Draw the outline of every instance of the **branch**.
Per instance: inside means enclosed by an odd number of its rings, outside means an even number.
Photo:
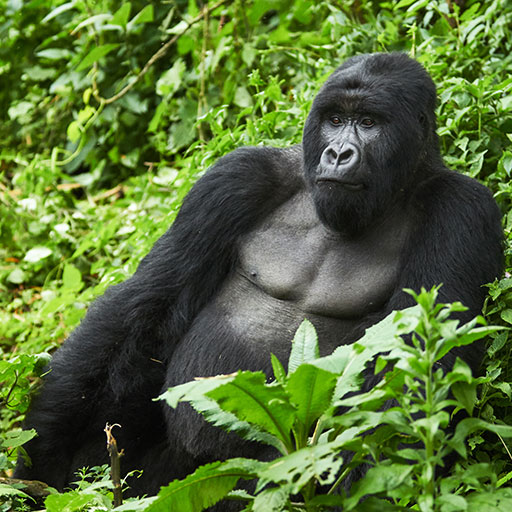
[[[209,16],[210,13],[227,2],[229,0],[220,0],[211,7],[207,8],[205,7],[200,14],[187,23],[187,25],[180,33],[176,34],[168,41],[150,58],[134,80],[124,87],[123,89],[113,96],[107,99],[103,99],[105,105],[111,104],[119,99],[135,86],[135,85],[149,70],[154,63],[166,54],[170,47],[195,24],[200,21],[206,16]],[[99,99],[99,93],[96,86],[96,92],[95,97]],[[93,81],[93,89],[94,87],[95,81]]]
[[[107,437],[107,449],[110,456],[111,472],[111,477],[113,485],[114,504],[114,508],[120,506],[122,503],[122,489],[121,482],[120,459],[123,454],[123,450],[118,451],[116,439],[114,437],[111,432],[114,426],[120,427],[119,423],[111,425],[107,423],[104,430]]]
[[[26,480],[14,478],[10,478],[0,477],[0,485],[6,485],[15,486],[24,492],[35,500],[39,505],[43,502],[45,498],[51,494],[49,488],[47,484],[43,482],[35,480]]]

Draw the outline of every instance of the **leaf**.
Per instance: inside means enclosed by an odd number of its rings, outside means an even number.
[[[56,17],[60,14],[74,8],[77,2],[76,1],[72,1],[72,2],[65,3],[61,5],[53,10],[41,20],[41,23],[44,23]]]
[[[277,357],[272,352],[271,357],[271,362],[275,379],[280,383],[284,383],[286,379],[286,372],[283,366]]]
[[[289,497],[289,492],[284,487],[276,487],[274,488],[266,489],[257,495],[252,505],[251,512],[278,512],[283,511]]]
[[[456,347],[468,345],[494,332],[500,331],[504,327],[494,326],[485,326],[481,327],[472,328],[469,332],[462,334],[459,333],[460,329],[456,331],[456,337],[450,339],[444,340],[442,345],[436,354],[436,360],[438,360],[445,356],[449,351]]]
[[[28,262],[35,263],[40,261],[46,258],[52,254],[52,250],[46,247],[42,246],[38,246],[29,250],[25,255],[23,259]]]
[[[260,478],[258,484],[258,488],[262,488],[269,482],[288,486],[291,494],[296,494],[309,482],[313,480],[323,485],[332,484],[335,480],[343,462],[339,452],[339,442],[337,440],[333,442],[311,446],[296,451],[268,464],[260,470],[258,474]]]
[[[459,453],[462,457],[466,457],[466,449],[465,442],[468,436],[475,431],[480,430],[487,430],[496,433],[503,437],[512,437],[512,426],[500,425],[496,425],[479,418],[465,418],[458,423],[456,427],[455,432],[451,439],[448,441],[448,445]]]
[[[21,497],[35,501],[34,498],[33,498],[21,490],[14,487],[10,485],[0,483],[0,496],[17,496]],[[7,510],[15,510],[11,508],[10,508]],[[0,500],[1,503],[3,503],[3,500]]]
[[[498,489],[488,492],[475,492],[465,497],[468,504],[467,512],[510,512],[512,509],[512,488],[501,488],[503,489]]]
[[[105,56],[113,50],[120,46],[119,44],[106,44],[95,47],[91,50],[81,62],[78,66],[76,70],[81,71],[91,66],[100,59]]]
[[[305,319],[298,328],[292,342],[292,347],[289,359],[288,370],[289,374],[293,373],[301,364],[311,362],[319,357],[318,339],[315,328],[309,320]]]
[[[127,2],[122,4],[120,8],[116,11],[110,23],[114,25],[118,25],[124,27],[126,27],[130,14],[131,10],[131,2]]]
[[[214,426],[222,428],[227,431],[234,432],[243,439],[250,441],[257,441],[274,447],[282,453],[286,453],[281,441],[274,436],[268,433],[263,431],[258,427],[247,422],[239,419],[232,413],[222,410],[217,403],[212,399],[206,397],[202,399],[191,401],[191,404],[196,411],[202,414],[205,419]]]
[[[50,48],[36,52],[36,57],[52,60],[68,59],[69,60],[72,58],[73,54],[72,52],[66,49],[56,48]]]
[[[12,449],[21,446],[38,435],[34,429],[26,430],[21,430],[17,429],[15,430],[6,432],[2,434],[2,439],[0,442],[0,447]]]
[[[313,365],[303,364],[290,376],[286,384],[286,388],[291,400],[297,408],[297,417],[303,424],[307,432],[311,426],[323,413],[330,405],[333,392],[336,386],[337,376],[334,374],[321,369]]]
[[[236,374],[230,375],[223,375],[207,378],[199,379],[176,386],[170,388],[159,396],[156,400],[165,400],[171,407],[176,408],[179,402],[190,402],[196,400],[204,399],[205,395],[210,391],[227,383],[234,379]]]
[[[171,510],[175,512],[198,512],[215,504],[229,493],[235,486],[240,478],[249,479],[255,477],[258,470],[264,463],[249,459],[233,459],[223,462],[216,462],[202,466],[182,480],[175,480],[169,485],[161,489],[156,500],[147,508],[147,512],[167,512]]]
[[[89,25],[94,24],[101,24],[106,21],[111,19],[112,15],[103,13],[101,14],[94,15],[84,20],[75,27],[71,33],[71,34],[75,34],[79,32],[83,28]]]
[[[136,24],[146,23],[154,21],[154,16],[153,5],[149,4],[151,5],[147,5],[132,18],[128,23],[126,28],[129,33]]]
[[[82,277],[80,271],[74,266],[70,264],[66,264],[64,267],[62,279],[63,281],[63,288],[70,290],[74,290],[78,291],[83,287]]]
[[[259,426],[267,432],[274,435],[284,443],[286,447],[291,447],[290,431],[295,420],[295,410],[289,402],[289,397],[280,385],[265,385],[266,376],[261,372],[240,372],[240,373],[230,382],[207,393],[207,395],[215,400],[222,409],[232,413],[240,419]]]
[[[380,465],[370,468],[365,476],[354,484],[351,489],[350,496],[345,502],[346,510],[352,510],[358,505],[359,501],[363,496],[377,494],[383,492],[389,491],[401,486],[408,477],[412,471],[413,465],[394,464]]]
[[[53,494],[47,497],[45,501],[46,512],[77,512],[81,510],[89,503],[93,502],[98,499],[96,494],[88,494],[85,492],[72,491],[62,494]]]
[[[26,273],[21,269],[22,268],[17,267],[9,273],[6,279],[9,282],[15,284],[20,284],[24,282],[27,277]]]
[[[477,383],[456,382],[451,386],[451,390],[453,394],[457,400],[471,416],[477,400]]]

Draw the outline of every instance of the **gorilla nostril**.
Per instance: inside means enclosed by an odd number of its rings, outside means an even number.
[[[338,158],[338,154],[332,147],[328,147],[325,152],[327,159],[327,160],[330,164],[334,164],[337,162]]]
[[[338,163],[346,163],[351,160],[354,155],[354,150],[350,148],[347,148],[339,154],[338,161]]]

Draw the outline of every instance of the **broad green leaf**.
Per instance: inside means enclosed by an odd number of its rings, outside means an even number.
[[[232,459],[224,462],[216,462],[200,467],[192,474],[181,480],[175,480],[169,485],[161,489],[156,500],[145,510],[149,512],[167,512],[171,510],[178,512],[198,512],[215,504],[229,493],[235,486],[240,478],[247,479],[254,478],[263,463],[248,459]]]
[[[252,505],[251,512],[278,512],[283,511],[289,497],[289,492],[284,487],[275,487],[264,490],[256,496]]]
[[[174,62],[173,66],[161,75],[156,84],[156,93],[159,95],[164,97],[168,100],[180,87],[183,75],[186,70],[186,66],[183,59],[179,58]]]
[[[272,482],[289,487],[290,493],[295,494],[299,492],[306,484],[312,480],[322,485],[332,484],[335,480],[338,473],[343,463],[343,460],[339,452],[339,443],[337,439],[335,442],[315,445],[298,450],[267,464],[258,473],[260,479],[258,483],[258,489],[263,488],[267,483]]]
[[[456,382],[451,386],[451,390],[453,394],[457,400],[471,416],[477,400],[477,383]]]
[[[413,465],[393,464],[380,464],[375,467],[370,468],[364,477],[352,486],[350,496],[345,502],[346,510],[352,510],[358,505],[359,501],[363,496],[371,495],[392,490],[402,486],[413,470]]]
[[[280,385],[265,385],[266,376],[261,372],[240,372],[233,380],[207,393],[207,395],[215,400],[223,410],[234,413],[239,419],[259,426],[267,432],[274,435],[284,443],[286,447],[291,447],[290,432],[295,420],[295,410],[289,402],[289,397]]]
[[[114,25],[118,25],[124,27],[126,27],[130,14],[131,10],[131,2],[127,2],[122,4],[120,8],[116,11],[110,23]]]
[[[100,59],[118,47],[119,47],[119,44],[104,44],[96,47],[92,49],[80,63],[76,70],[81,71],[91,66]]]
[[[147,5],[132,18],[127,24],[127,31],[130,32],[136,24],[146,23],[154,21],[154,12],[153,5]]]
[[[469,494],[466,498],[468,505],[467,512],[510,512],[512,509],[512,488],[503,488],[487,492],[476,492]]]
[[[38,246],[29,250],[25,255],[23,259],[28,262],[35,263],[40,261],[46,258],[52,254],[52,250],[46,247],[42,246]]]
[[[82,278],[80,271],[74,266],[70,264],[65,264],[62,277],[63,283],[63,288],[71,290],[77,290],[77,291],[81,289],[83,285]]]
[[[15,284],[20,284],[24,282],[27,277],[27,275],[21,268],[17,267],[8,274],[7,278],[6,278],[8,282]]]
[[[67,136],[69,140],[73,143],[75,143],[80,139],[82,132],[80,125],[77,121],[73,121],[68,125],[67,130]]]
[[[21,446],[38,435],[34,429],[26,430],[21,430],[17,429],[15,430],[6,432],[2,434],[2,438],[0,442],[0,447],[4,448],[8,448],[12,449]]]
[[[314,421],[316,421],[330,405],[333,392],[336,386],[337,379],[336,375],[309,364],[303,364],[290,376],[286,384],[285,388],[289,395],[292,402],[297,408],[297,417],[308,431]]]
[[[491,333],[499,331],[503,329],[503,327],[493,326],[483,326],[481,327],[474,327],[468,332],[463,334],[459,334],[454,338],[444,340],[442,345],[436,355],[436,360],[438,360],[445,356],[447,353],[455,347],[465,346],[483,338]]]
[[[504,425],[496,425],[479,418],[465,418],[458,423],[456,427],[455,432],[451,439],[448,441],[448,445],[459,453],[462,457],[466,457],[466,451],[467,453],[465,442],[468,436],[472,433],[478,430],[487,430],[498,434],[502,437],[512,437],[512,426]]]
[[[286,452],[282,442],[274,436],[262,430],[258,427],[247,422],[239,419],[232,413],[222,410],[217,403],[212,398],[205,398],[194,400],[190,402],[193,407],[197,412],[201,413],[206,420],[214,426],[222,428],[227,431],[234,432],[243,439],[250,441],[257,441],[274,447],[282,453]]]
[[[26,499],[34,501],[34,498],[33,498],[21,490],[14,487],[10,485],[0,483],[0,497],[3,496],[16,496],[26,498]],[[3,504],[3,500],[0,500],[1,503],[2,501]]]
[[[223,375],[212,377],[198,379],[176,386],[170,388],[159,396],[156,400],[165,400],[171,407],[175,408],[179,402],[190,402],[196,400],[204,399],[205,395],[210,391],[227,383],[232,381],[235,378],[236,374],[230,375]]]
[[[309,320],[305,319],[298,328],[293,339],[291,351],[289,359],[288,370],[289,374],[293,373],[301,364],[310,362],[318,358],[319,356],[318,340],[316,331],[313,325]]]
[[[500,313],[501,318],[506,322],[510,324],[512,324],[512,309],[507,308],[507,309],[502,310]]]
[[[89,494],[85,493],[87,492],[72,491],[62,494],[53,494],[47,497],[45,501],[45,506],[46,512],[77,512],[83,509],[88,503],[92,503],[97,500],[97,495],[93,493]]]

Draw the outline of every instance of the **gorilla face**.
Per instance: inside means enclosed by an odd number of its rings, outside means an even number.
[[[434,109],[435,105],[435,87],[426,71],[416,62],[406,57],[390,60],[386,54],[374,54],[350,59],[333,73],[315,99],[304,129],[303,144],[306,180],[321,221],[332,229],[352,235],[361,233],[375,220],[404,197],[420,171],[427,172],[422,163],[436,158],[426,153],[437,152]]]

